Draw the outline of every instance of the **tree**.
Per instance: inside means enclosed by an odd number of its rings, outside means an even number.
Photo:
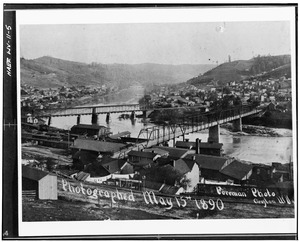
[[[223,93],[229,95],[227,94],[231,94],[231,89],[229,87],[225,86],[224,88],[223,86]]]
[[[54,159],[50,157],[47,157],[46,160],[46,168],[49,172],[53,171],[54,167],[55,167],[56,163]]]

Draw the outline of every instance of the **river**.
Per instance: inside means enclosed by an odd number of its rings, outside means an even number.
[[[255,163],[271,164],[273,162],[288,163],[292,157],[292,151],[293,141],[292,137],[274,137],[252,136],[237,136],[221,128],[220,142],[223,143],[223,149],[225,154],[243,160],[249,161]],[[106,122],[106,115],[102,114],[98,116],[98,124],[101,125],[108,126],[113,134],[120,132],[127,131],[131,132],[131,137],[138,137],[140,130],[146,127],[153,126],[153,124],[144,124],[141,119],[137,118],[134,122],[129,119],[119,119],[120,114],[116,113],[112,113],[110,116],[110,121],[108,125]],[[137,103],[139,98],[143,95],[143,89],[137,85],[120,92],[120,95],[117,96],[100,104],[104,105],[126,103],[128,104],[133,103]],[[52,117],[51,124],[52,126],[65,129],[70,129],[77,121],[77,116],[70,116],[68,117]],[[200,132],[187,135],[184,137],[194,142],[196,138],[200,138],[204,142],[206,142],[208,137],[208,129]],[[91,115],[81,115],[81,124],[91,124]],[[171,140],[168,145],[173,146],[173,142]],[[177,139],[182,141],[182,138]]]

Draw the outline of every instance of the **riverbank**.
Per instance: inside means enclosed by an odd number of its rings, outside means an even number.
[[[232,126],[233,125],[228,123],[226,124],[222,124],[221,127],[221,134],[225,135],[242,136],[252,136],[271,137],[292,137],[293,135],[293,130],[281,128],[272,128],[263,126],[247,125],[242,125],[242,131],[238,132],[233,132]]]

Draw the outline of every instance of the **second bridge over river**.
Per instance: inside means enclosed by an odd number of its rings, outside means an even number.
[[[37,113],[39,113],[38,117],[46,117],[50,116],[54,117],[59,116],[74,116],[83,115],[100,114],[113,113],[134,112],[141,111],[145,111],[149,110],[149,108],[140,106],[139,104],[123,104],[121,105],[109,105],[95,106],[77,107],[62,109],[64,108],[51,109],[47,109],[41,110]]]

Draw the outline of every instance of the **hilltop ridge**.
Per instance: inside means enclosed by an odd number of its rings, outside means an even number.
[[[246,78],[262,73],[269,75],[269,77],[274,77],[278,78],[283,75],[290,77],[291,75],[291,55],[280,55],[278,56],[258,56],[253,58],[249,60],[238,60],[224,63],[204,73],[203,75],[192,78],[187,81],[188,84],[197,85],[206,85],[212,83],[220,85],[223,85],[231,81],[240,81]]]
[[[101,85],[105,84],[109,86],[117,86],[121,88],[127,87],[133,83],[137,83],[145,86],[146,85],[152,83],[174,83],[183,82],[212,68],[213,65],[202,64],[196,65],[172,65],[148,63],[129,65],[131,64],[109,64],[93,63],[89,64],[65,60],[60,59],[48,56],[44,56],[36,59],[28,60],[21,57],[21,83],[26,84],[40,88],[44,88],[66,86],[78,86],[82,85],[87,86]]]

